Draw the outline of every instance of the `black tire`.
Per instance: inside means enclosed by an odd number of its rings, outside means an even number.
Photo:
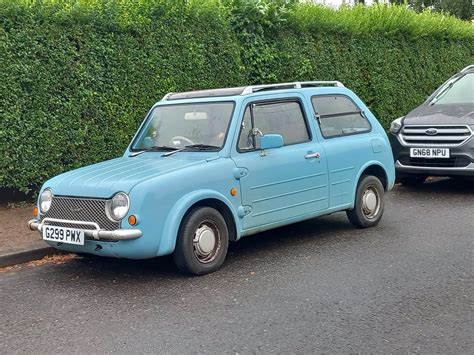
[[[355,204],[353,209],[346,211],[349,221],[354,225],[361,228],[368,228],[377,225],[382,217],[385,205],[383,185],[377,177],[370,175],[361,176],[357,189],[355,199]],[[374,205],[374,197],[375,199],[375,208]]]
[[[403,185],[408,186],[415,186],[420,185],[426,181],[427,176],[421,175],[409,175],[411,176],[406,175],[405,176],[401,176],[397,178],[398,182],[399,182]]]
[[[219,269],[223,263],[226,257],[229,241],[228,229],[224,218],[216,209],[209,207],[199,207],[188,212],[181,224],[178,235],[174,256],[174,260],[179,270],[185,273],[196,275],[204,275],[215,271]],[[214,240],[214,245],[211,241]]]

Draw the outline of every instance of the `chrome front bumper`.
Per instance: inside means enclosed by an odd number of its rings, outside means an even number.
[[[94,240],[116,241],[125,240],[129,240],[136,239],[142,236],[142,231],[138,229],[119,229],[111,231],[99,229],[98,225],[94,223],[90,222],[69,221],[63,220],[55,220],[64,223],[73,222],[83,224],[90,224],[97,228],[93,230],[84,230],[84,234],[86,238]],[[30,230],[39,231],[41,234],[44,224],[35,219],[33,219],[28,222],[28,226]],[[45,221],[49,219],[46,218]]]

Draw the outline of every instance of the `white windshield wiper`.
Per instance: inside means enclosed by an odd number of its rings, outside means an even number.
[[[192,145],[187,145],[183,148],[177,149],[176,150],[165,153],[162,155],[163,157],[170,156],[178,152],[188,150],[208,151],[214,151],[219,149],[222,147],[212,145],[200,144],[194,144]]]
[[[186,148],[179,148],[181,149],[176,149],[172,151],[170,151],[161,155],[162,157],[166,157],[172,155],[176,153],[184,150]]]
[[[174,147],[168,146],[152,146],[152,147],[142,150],[138,152],[132,153],[129,156],[129,157],[133,157],[137,156],[146,152],[157,151],[161,150],[170,151],[174,152],[175,151],[179,149]]]

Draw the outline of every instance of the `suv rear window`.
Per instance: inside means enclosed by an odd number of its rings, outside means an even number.
[[[314,110],[318,119],[322,134],[326,138],[330,138],[354,134],[367,132],[371,130],[371,125],[358,106],[348,97],[341,95],[324,95],[320,96],[312,96],[312,102]]]

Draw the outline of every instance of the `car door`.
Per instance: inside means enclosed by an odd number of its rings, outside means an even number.
[[[354,198],[353,193],[354,187],[357,183],[357,176],[361,168],[373,154],[371,141],[367,135],[372,128],[364,113],[349,96],[341,94],[326,94],[312,96],[311,100],[322,138],[321,142],[327,158],[330,193],[330,207],[335,208],[351,204]]]
[[[325,156],[321,154],[321,148],[319,143],[312,140],[312,134],[305,114],[304,105],[300,98],[280,100],[251,101],[247,103],[243,114],[237,146],[233,158],[237,168],[241,190],[241,196],[243,215],[243,229],[246,230],[276,223],[282,224],[328,208],[328,180]],[[256,148],[256,135],[279,134],[283,136],[284,146],[263,151]]]

